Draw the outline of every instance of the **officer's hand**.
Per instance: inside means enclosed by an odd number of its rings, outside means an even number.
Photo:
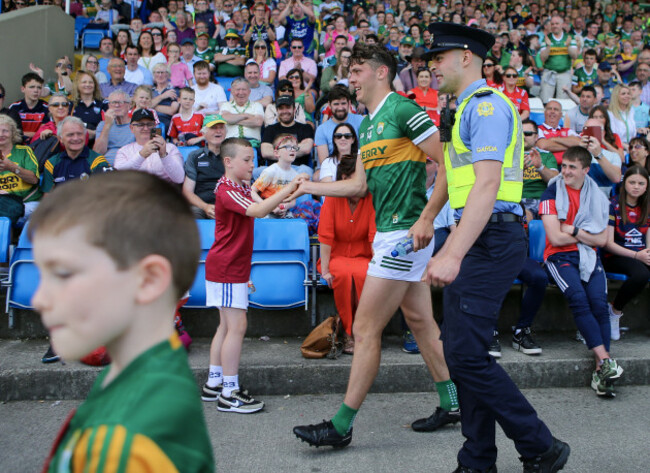
[[[434,230],[432,222],[420,219],[418,219],[415,223],[409,230],[408,236],[413,237],[414,251],[418,251],[428,246],[434,235]]]
[[[425,273],[422,278],[423,281],[430,285],[437,287],[444,287],[452,283],[456,278],[460,270],[461,261],[444,254],[444,249],[429,261]]]

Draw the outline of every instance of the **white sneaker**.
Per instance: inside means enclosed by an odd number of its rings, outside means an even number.
[[[611,330],[611,340],[615,341],[620,340],[621,335],[620,334],[620,319],[624,313],[618,314],[614,314],[612,303],[608,304],[610,322]]]

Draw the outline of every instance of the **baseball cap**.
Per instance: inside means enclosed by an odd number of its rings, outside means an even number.
[[[190,44],[194,45],[194,43],[193,39],[189,38],[186,38],[181,41],[181,45]]]
[[[401,40],[400,44],[403,45],[407,45],[414,46],[415,43],[414,42],[413,38],[410,36],[406,36]]]
[[[281,105],[289,105],[293,106],[295,102],[293,97],[286,95],[282,95],[284,96],[279,96],[276,101],[276,107],[280,106]]]
[[[131,123],[137,122],[142,120],[147,119],[154,121],[155,121],[155,117],[152,111],[148,109],[138,109],[132,114]]]
[[[227,123],[220,114],[213,114],[205,116],[203,123],[203,127],[208,128],[213,126],[217,124],[227,124]]]
[[[240,38],[236,30],[231,28],[232,29],[228,29],[226,33],[225,38],[234,38],[238,39]]]
[[[208,38],[210,37],[208,33],[208,32],[203,31],[205,32],[201,32],[196,35],[196,39],[197,38],[204,36],[208,37]]]
[[[612,69],[612,68],[611,64],[607,61],[603,61],[598,65],[598,69],[602,71],[611,71]]]

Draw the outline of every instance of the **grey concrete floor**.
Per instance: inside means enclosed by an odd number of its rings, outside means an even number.
[[[205,404],[205,412],[219,472],[356,472],[451,472],[456,466],[456,453],[464,442],[458,426],[427,434],[413,432],[409,427],[410,421],[431,413],[438,401],[436,396],[423,393],[402,394],[371,394],[355,420],[353,443],[344,450],[314,449],[295,439],[291,430],[295,424],[313,423],[332,416],[343,398],[339,395],[265,396],[266,409],[260,413],[248,416],[218,412],[214,404]],[[650,386],[622,386],[616,399],[609,400],[599,399],[590,388],[561,388],[524,390],[525,394],[556,437],[571,444],[572,452],[565,471],[574,472],[623,473],[649,471],[650,459]],[[78,405],[79,401],[19,401],[0,404],[0,472],[37,472],[60,425],[70,409]],[[512,443],[497,428],[498,466],[500,473],[521,472],[522,468]]]

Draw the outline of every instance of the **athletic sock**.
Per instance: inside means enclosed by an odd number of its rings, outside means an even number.
[[[343,402],[338,411],[331,421],[334,427],[338,434],[342,436],[347,435],[352,428],[353,423],[357,413],[358,409],[351,408],[344,403]]]
[[[238,375],[232,376],[223,376],[223,384],[222,395],[226,397],[230,397],[232,392],[232,391],[239,390],[239,386]]]
[[[221,366],[214,365],[210,365],[209,370],[209,376],[207,382],[207,386],[212,388],[216,387],[223,382],[223,371]]]
[[[435,383],[440,399],[440,407],[444,410],[449,411],[453,411],[459,408],[457,392],[455,384],[450,380]]]

